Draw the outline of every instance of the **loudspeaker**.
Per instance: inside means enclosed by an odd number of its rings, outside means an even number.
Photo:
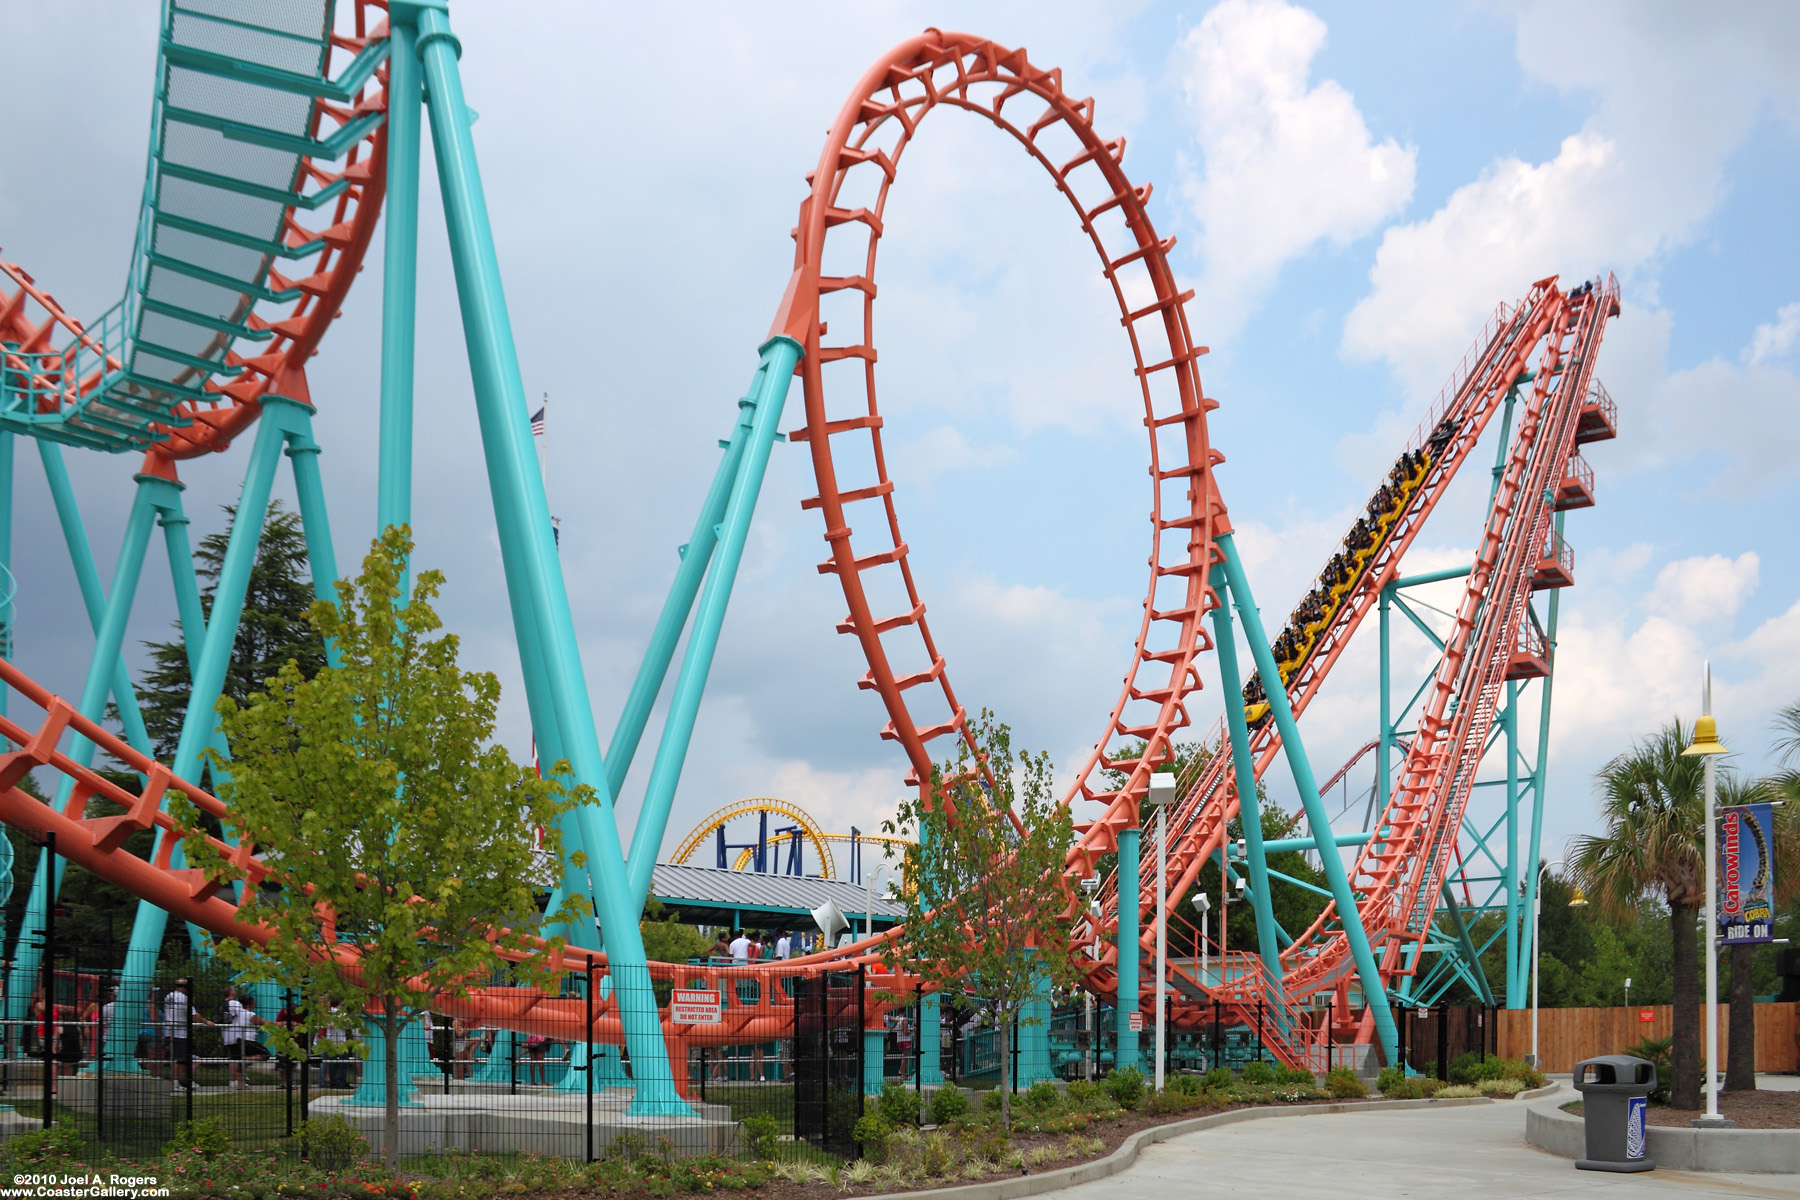
[[[835,945],[839,934],[849,929],[849,924],[839,908],[832,900],[826,899],[820,906],[812,910],[811,915],[823,934],[827,946]]]

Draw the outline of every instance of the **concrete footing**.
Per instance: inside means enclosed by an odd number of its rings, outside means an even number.
[[[1800,1173],[1800,1130],[1708,1129],[1646,1125],[1647,1157],[1663,1169],[1749,1173]],[[1526,1113],[1526,1139],[1532,1144],[1559,1156],[1579,1160],[1586,1155],[1584,1119],[1580,1116],[1562,1111],[1561,1106],[1580,1097],[1573,1091],[1564,1087],[1552,1095],[1532,1103]]]
[[[515,1095],[470,1089],[449,1093],[415,1093],[416,1102],[399,1110],[399,1153],[406,1156],[455,1150],[496,1154],[522,1152],[580,1160],[588,1153],[587,1095],[544,1091]],[[628,1089],[608,1089],[594,1094],[593,1153],[598,1157],[612,1151],[660,1152],[666,1140],[669,1153],[682,1157],[733,1153],[738,1150],[739,1128],[726,1105],[694,1104],[695,1117],[636,1117],[627,1113],[632,1094]],[[384,1109],[351,1104],[341,1097],[312,1100],[308,1114],[315,1119],[337,1114],[356,1125],[377,1155],[384,1150]]]

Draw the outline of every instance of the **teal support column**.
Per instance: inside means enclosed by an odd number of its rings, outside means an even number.
[[[107,697],[116,684],[124,635],[154,523],[157,490],[168,485],[161,479],[139,475],[110,590],[101,606],[95,632],[95,647],[76,709],[86,718],[97,721],[104,716]],[[67,863],[59,856],[52,865],[47,851],[40,851],[34,886],[30,890],[13,961],[9,986],[9,1007],[22,1009],[34,989],[31,981],[38,972],[46,906],[59,894]],[[90,740],[75,734],[67,755],[81,766],[91,766],[96,748]],[[55,800],[59,809],[69,803],[75,780],[64,775]],[[121,698],[120,711],[135,707],[131,700]]]
[[[1462,974],[1473,984],[1482,1004],[1490,1006],[1494,1005],[1494,998],[1478,954],[1473,944],[1466,921],[1447,878],[1440,889],[1446,907],[1450,914],[1460,953],[1467,968]]]
[[[1523,894],[1520,906],[1521,933],[1519,939],[1524,951],[1519,965],[1520,987],[1508,990],[1507,1007],[1520,1010],[1528,1006],[1530,962],[1538,951],[1529,922],[1538,900],[1539,868],[1543,814],[1546,799],[1547,765],[1560,590],[1550,590],[1545,631],[1546,650],[1550,657],[1551,673],[1541,681],[1540,712],[1536,764],[1532,786],[1532,810],[1528,837],[1523,856],[1525,864]],[[1562,514],[1556,514],[1557,534],[1562,532]]]
[[[878,1095],[882,1090],[885,1080],[884,1050],[885,1046],[885,1031],[878,1029],[864,1029],[862,1048],[864,1091],[866,1095]]]
[[[593,1064],[595,1089],[631,1087],[631,1080],[624,1070],[619,1048],[611,1043],[595,1042]],[[587,1088],[586,1071],[588,1064],[588,1042],[570,1042],[569,1046],[570,1054],[570,1068],[552,1090],[563,1092],[585,1092]],[[610,976],[599,976],[596,986],[596,998],[603,1001],[611,992]],[[586,987],[585,980],[577,985],[578,991]]]
[[[1141,886],[1140,871],[1140,829],[1131,828],[1119,831],[1117,842],[1118,878],[1116,974],[1118,981],[1115,1009],[1117,1046],[1114,1066],[1116,1070],[1139,1065],[1139,1033],[1130,1027],[1130,1016],[1138,1012],[1140,981],[1139,899]]]
[[[1508,996],[1515,992],[1520,948],[1517,936],[1519,915],[1518,869],[1519,835],[1518,808],[1520,799],[1518,766],[1519,758],[1517,741],[1519,684],[1509,680],[1506,685],[1503,731],[1507,764],[1505,826],[1505,855],[1501,865],[1501,885],[1504,892],[1506,920],[1504,947],[1506,969],[1505,985]]]
[[[942,1007],[940,993],[932,992],[921,997],[919,1005],[919,1026],[917,1034],[921,1057],[917,1073],[917,1082],[924,1087],[941,1086],[944,1082],[941,1060]]]
[[[196,779],[203,751],[213,742],[218,717],[213,707],[222,692],[281,452],[294,415],[308,413],[305,405],[273,394],[265,398],[210,612],[172,769],[177,778]],[[108,1038],[110,1060],[128,1064],[134,1059],[136,1022],[144,1006],[148,971],[127,975],[120,983],[117,1012],[124,1015]],[[154,967],[169,914],[147,902],[139,903],[125,961],[141,966]],[[179,867],[184,860],[179,845],[172,849],[171,863]],[[154,853],[159,850],[165,831],[157,830]]]
[[[286,451],[295,485],[315,598],[336,605],[338,599],[335,588],[339,575],[319,461],[321,449],[312,436],[310,415],[302,428],[289,438]],[[325,646],[327,664],[337,666],[340,660],[336,645],[328,639]]]
[[[365,1107],[386,1107],[385,1071],[386,1047],[382,1031],[376,1020],[365,1018],[364,1042],[366,1047],[360,1083],[354,1094],[343,1102],[346,1106]],[[401,1031],[398,1050],[399,1106],[418,1106],[413,1077],[431,1069],[429,1049],[420,1020],[414,1020]]]
[[[1358,974],[1388,1061],[1396,1061],[1397,1032],[1379,968],[1365,932],[1345,868],[1339,855],[1321,852],[1320,858]],[[1328,815],[1319,795],[1316,780],[1305,751],[1285,688],[1264,686],[1313,836],[1323,845],[1332,837]],[[1231,534],[1218,537],[1230,591],[1246,630],[1247,639],[1259,672],[1266,681],[1280,676]]]
[[[630,894],[640,906],[646,894],[691,739],[701,701],[789,386],[803,349],[795,340],[778,335],[761,346],[761,359],[748,398],[753,414],[744,460],[733,482],[718,547],[699,598],[699,606],[674,688],[670,707],[633,836],[628,864]]]
[[[1234,630],[1228,605],[1222,601],[1213,611],[1216,656],[1219,664],[1227,730],[1230,738],[1253,911],[1257,931],[1259,954],[1270,980],[1279,988],[1282,974],[1260,816],[1260,809],[1244,709]],[[1210,583],[1222,597],[1226,590],[1224,572],[1220,567],[1212,568]],[[1279,674],[1264,679],[1264,688],[1283,686]]]
[[[1053,1013],[1051,1000],[1046,981],[1035,997],[1020,1007],[1017,1035],[1018,1062],[1017,1071],[1017,1087],[1022,1090],[1041,1080],[1055,1080],[1051,1058],[1050,1025]]]
[[[689,541],[681,548],[677,570],[605,756],[608,781],[614,795],[618,794],[629,771],[644,730],[710,564],[744,454],[755,406],[754,398],[739,400],[740,411]]]
[[[460,49],[442,7],[420,4],[415,7],[432,135],[482,439],[509,588],[517,587],[526,603],[512,612],[524,659],[533,634],[538,639],[541,679],[526,665],[527,688],[542,691],[532,714],[553,716],[575,779],[593,788],[598,800],[574,814],[586,855],[588,879],[606,936],[610,972],[621,995],[620,1012],[634,1071],[633,1115],[686,1115],[692,1111],[676,1092],[637,924],[642,902],[627,891],[621,847],[563,579],[557,561],[541,474],[532,448],[525,397],[456,60]]]
[[[1391,580],[1379,593],[1379,711],[1375,782],[1376,809],[1383,812],[1390,795],[1391,757],[1394,741],[1391,689],[1391,607],[1394,594],[1394,584]]]
[[[396,3],[391,8],[386,137],[387,141],[382,332],[380,435],[377,504],[377,534],[393,525],[411,525],[417,250],[420,149],[423,95],[412,6]]]
[[[42,465],[91,625],[98,631],[106,601],[106,593],[100,583],[97,569],[59,444],[37,438]],[[131,676],[121,656],[113,667],[112,690],[125,740],[135,749],[149,754],[149,742]]]

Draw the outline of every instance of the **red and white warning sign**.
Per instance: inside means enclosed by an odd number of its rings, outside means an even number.
[[[1144,1028],[1144,1015],[1140,1012],[1133,1012],[1128,1015],[1128,1027],[1131,1032],[1141,1032]]]
[[[677,1024],[709,1024],[722,1022],[719,992],[714,990],[691,990],[675,989],[671,1003],[671,1020]]]

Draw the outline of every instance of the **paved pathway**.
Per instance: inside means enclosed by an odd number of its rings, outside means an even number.
[[[1800,1199],[1800,1176],[1757,1174],[1731,1175],[1660,1170],[1632,1176],[1575,1170],[1572,1163],[1531,1146],[1524,1140],[1524,1104],[1511,1103],[1432,1110],[1324,1115],[1251,1121],[1188,1135],[1148,1147],[1129,1170],[1108,1179],[1054,1193],[1057,1200],[1210,1200],[1215,1197],[1300,1198],[1327,1200],[1397,1200],[1408,1196],[1441,1200],[1494,1200],[1524,1197],[1668,1200],[1672,1197],[1767,1197]]]

